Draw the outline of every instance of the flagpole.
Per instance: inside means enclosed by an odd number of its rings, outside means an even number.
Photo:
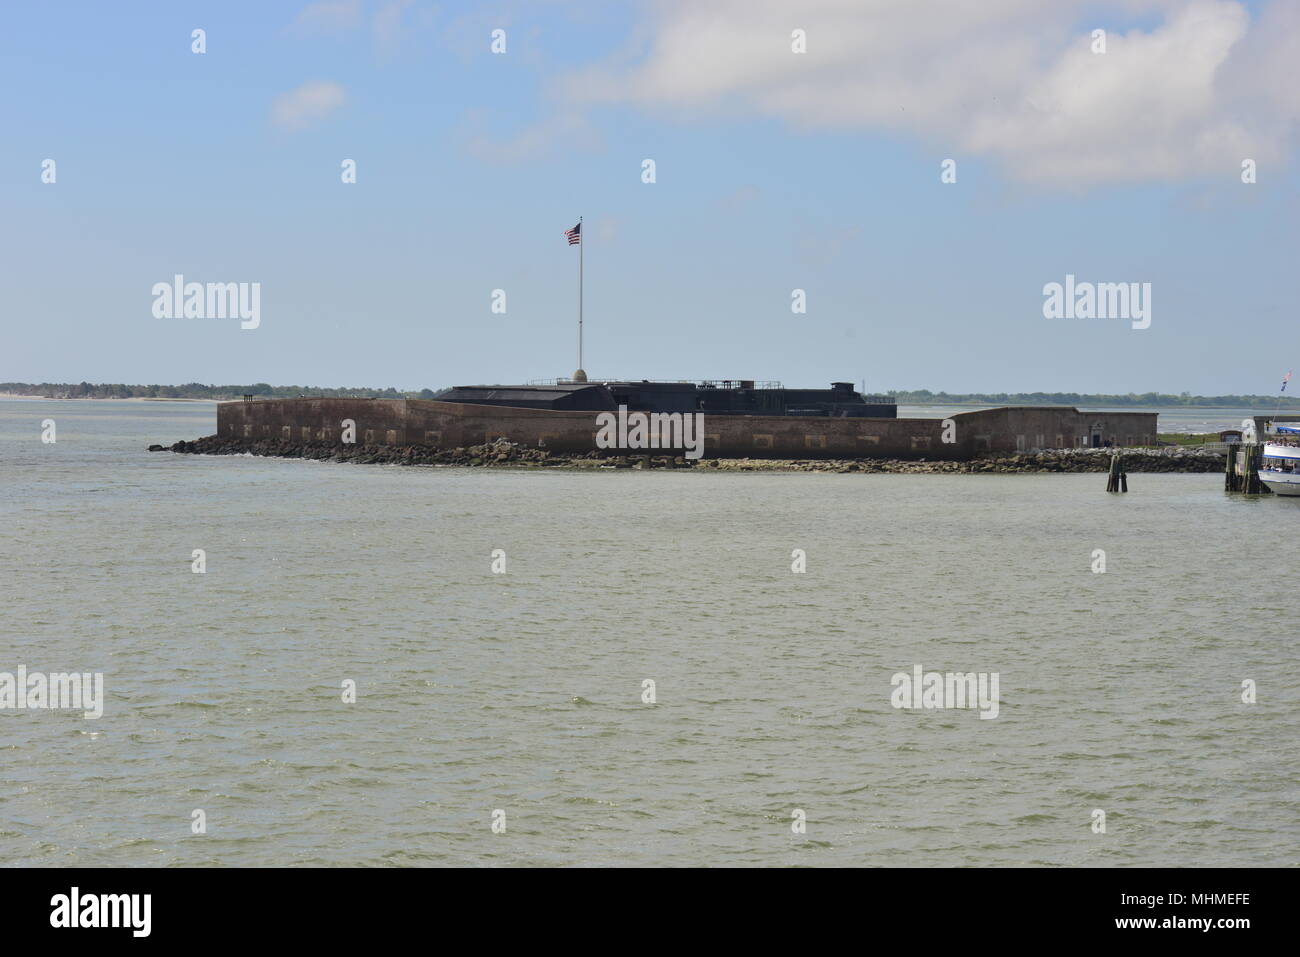
[[[1272,424],[1275,432],[1276,430],[1276,419],[1280,413],[1281,403],[1283,399],[1286,386],[1291,378],[1292,371],[1288,371],[1282,382],[1279,394],[1279,398],[1273,418]]]
[[[579,222],[579,238],[580,256],[579,279],[579,317],[578,340],[578,369],[583,371],[583,267],[585,240],[581,230],[582,218],[580,215]]]

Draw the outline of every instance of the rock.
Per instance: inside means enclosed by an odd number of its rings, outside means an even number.
[[[248,454],[330,461],[380,464],[515,467],[525,466],[633,468],[629,456],[609,456],[600,450],[566,455],[525,447],[500,439],[485,445],[444,449],[425,446],[344,445],[319,441],[300,442],[282,439],[249,439],[208,436],[192,441],[180,441],[171,446],[149,445],[148,451],[217,455]],[[952,474],[1075,473],[1108,471],[1113,449],[1065,449],[1019,453],[989,453],[967,461],[876,459],[689,459],[664,455],[654,456],[654,466],[669,468],[698,467],[730,471],[781,471],[822,473],[899,474],[941,473]],[[1158,449],[1121,450],[1125,472],[1220,472],[1224,467],[1224,454],[1200,448],[1170,447]]]

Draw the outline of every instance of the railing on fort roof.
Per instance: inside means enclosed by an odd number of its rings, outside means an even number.
[[[578,382],[570,378],[530,379],[525,385],[534,386],[621,384],[635,385],[639,383],[695,385],[702,389],[773,391],[784,390],[784,385],[778,380],[761,381],[737,379],[705,380],[677,379],[641,379],[588,377],[587,382]],[[862,393],[860,397],[864,403],[878,405],[897,405],[895,396]]]
[[[681,379],[668,379],[600,378],[589,376],[585,382],[580,383],[570,378],[562,378],[529,380],[526,384],[532,386],[579,384],[597,385],[602,384],[678,384],[695,385],[702,388],[721,389],[777,390],[784,388],[782,383],[776,380],[762,381],[737,379],[707,380]]]

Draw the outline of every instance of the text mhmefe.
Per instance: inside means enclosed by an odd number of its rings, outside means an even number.
[[[704,413],[629,413],[625,405],[619,405],[617,414],[610,412],[599,413],[596,418],[597,430],[595,441],[598,448],[639,450],[658,449],[684,450],[684,457],[695,460],[702,456],[704,440]]]

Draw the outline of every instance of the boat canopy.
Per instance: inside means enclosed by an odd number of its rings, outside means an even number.
[[[1279,458],[1295,460],[1300,460],[1300,447],[1280,445],[1270,443],[1266,443],[1264,448],[1263,455],[1266,458]]]
[[[1280,424],[1275,426],[1275,431],[1281,433],[1296,434],[1300,434],[1300,423],[1295,424],[1286,425]]]

